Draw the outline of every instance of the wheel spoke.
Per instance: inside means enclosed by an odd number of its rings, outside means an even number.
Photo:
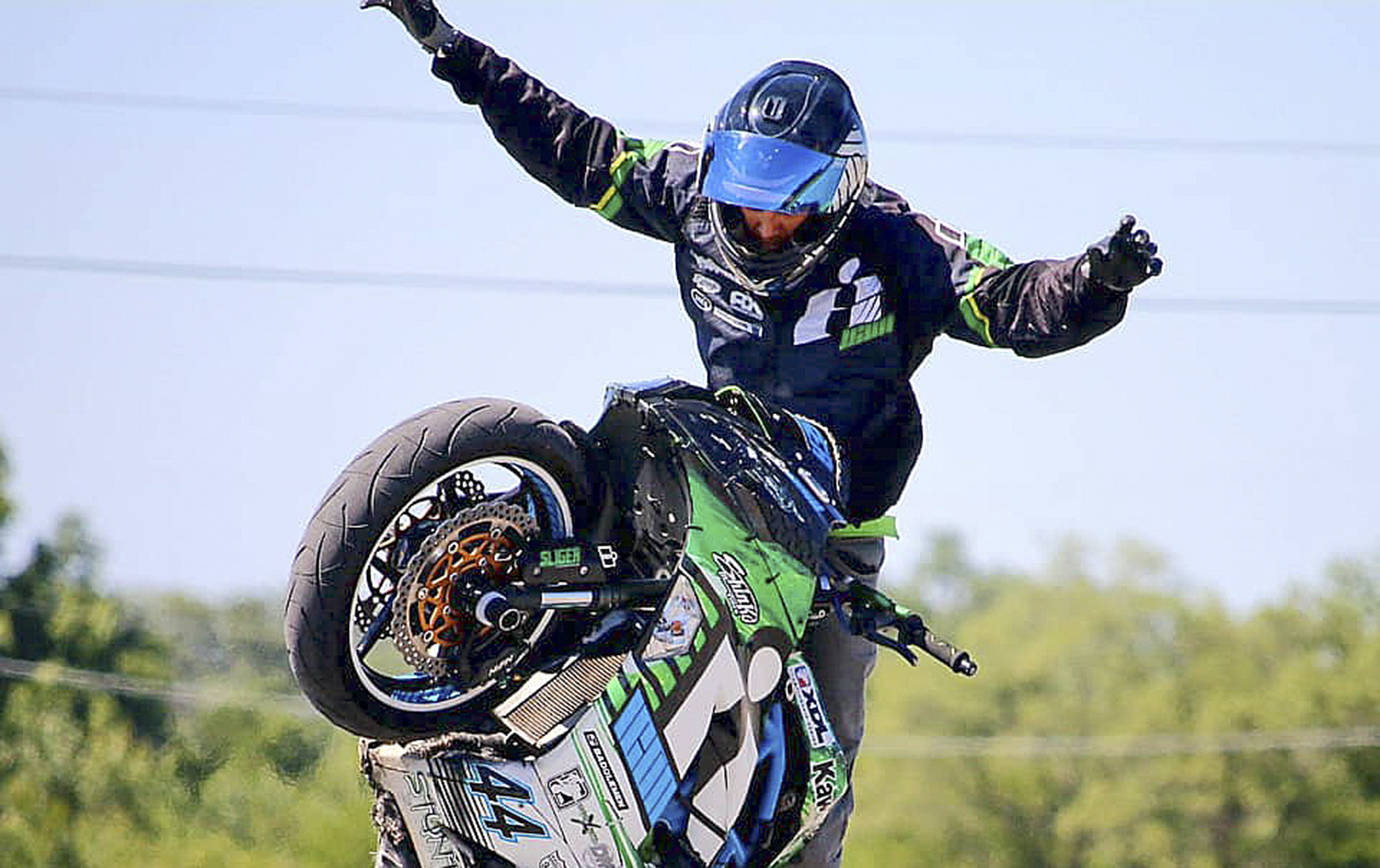
[[[356,647],[356,655],[362,660],[367,656],[377,642],[391,618],[393,598],[397,595],[395,590],[379,609],[360,642]]]

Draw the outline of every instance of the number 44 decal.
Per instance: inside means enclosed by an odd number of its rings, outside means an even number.
[[[529,787],[504,775],[492,766],[475,763],[468,766],[465,785],[469,792],[483,801],[488,810],[488,816],[480,817],[485,827],[511,844],[521,837],[545,839],[550,837],[547,827],[538,820],[532,819],[508,803],[513,802],[530,808],[534,806],[533,792]]]

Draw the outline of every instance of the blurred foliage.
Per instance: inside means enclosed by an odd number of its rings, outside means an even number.
[[[924,660],[916,670],[885,653],[868,685],[868,737],[854,777],[859,807],[849,831],[848,865],[1380,865],[1380,748],[1183,753],[1159,756],[1001,755],[922,757],[904,749],[905,737],[1213,734],[1380,726],[1380,560],[1334,563],[1320,589],[1296,591],[1282,604],[1237,617],[1212,600],[1157,589],[1172,585],[1164,557],[1139,545],[1125,544],[1096,572],[1084,548],[1064,545],[1043,575],[985,573],[970,566],[956,537],[941,537],[912,581],[897,593],[921,609],[938,629],[972,650],[983,666],[976,680],[959,680]]]
[[[374,836],[368,819],[371,800],[357,770],[356,741],[319,720],[280,710],[176,705],[163,698],[136,697],[64,686],[40,672],[32,681],[0,677],[0,864],[22,866],[277,866],[368,864]],[[191,687],[237,698],[287,692],[291,681],[283,654],[279,616],[267,602],[252,601],[213,606],[178,597],[128,602],[100,594],[94,587],[100,553],[77,518],[64,518],[49,539],[38,542],[19,571],[0,578],[0,656],[140,679],[143,686],[167,685],[172,698]],[[4,461],[0,452],[0,542],[9,508],[3,489]]]
[[[1094,754],[926,756],[915,739],[930,736],[1100,736],[1264,732],[1380,726],[1380,560],[1333,563],[1321,585],[1244,616],[1179,586],[1162,554],[1128,542],[1104,558],[1071,541],[1057,551],[1043,570],[1033,574],[976,569],[955,536],[940,536],[913,578],[891,591],[923,612],[941,633],[972,649],[983,667],[976,680],[958,679],[925,660],[914,670],[886,651],[869,685],[868,737],[855,775],[858,803],[845,852],[848,866],[1380,865],[1380,748],[1109,755]],[[254,599],[213,604],[181,595],[118,600],[95,590],[99,553],[79,521],[70,517],[34,548],[23,568],[0,580],[0,653],[227,695],[221,708],[73,689],[45,679],[0,681],[0,863],[27,866],[366,866],[374,843],[367,790],[359,776],[354,738],[268,698],[294,691],[283,657],[279,606]],[[8,510],[0,453],[0,544]]]

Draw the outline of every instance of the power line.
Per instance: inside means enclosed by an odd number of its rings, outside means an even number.
[[[597,281],[549,280],[493,276],[415,272],[379,272],[350,270],[290,268],[64,256],[41,256],[0,254],[0,270],[24,270],[147,277],[207,281],[236,281],[273,284],[377,286],[391,288],[415,288],[466,291],[539,292],[676,299],[678,294],[672,286]],[[1147,293],[1137,297],[1138,308],[1159,313],[1367,316],[1380,314],[1380,300],[1356,299],[1305,299],[1205,297],[1191,298],[1166,298]]]
[[[1070,757],[1136,758],[1187,755],[1247,753],[1271,751],[1324,751],[1380,747],[1380,725],[1343,728],[1192,734],[1162,734],[1111,736],[872,736],[864,744],[864,752],[876,756],[922,759],[983,756],[1017,758]],[[301,697],[295,695],[230,693],[69,667],[56,662],[36,662],[0,656],[0,677],[113,694],[166,700],[179,705],[261,707],[267,705],[308,718],[314,716]]]
[[[1119,150],[1213,154],[1297,156],[1344,156],[1370,158],[1380,156],[1380,142],[1271,138],[1242,139],[1083,134],[993,133],[929,129],[881,129],[872,130],[872,139],[923,145],[1002,147],[1067,150]],[[477,113],[460,109],[446,111],[317,103],[266,99],[200,97],[27,87],[0,87],[0,99],[22,102],[128,109],[209,112],[247,116],[480,126],[482,122]],[[624,119],[629,129],[663,130],[685,128],[686,123],[644,119]]]
[[[97,107],[221,113],[260,117],[291,117],[315,119],[454,124],[481,126],[482,120],[477,113],[464,111],[461,107],[448,111],[355,106],[263,99],[217,98],[33,88],[0,87],[0,100]]]
[[[226,707],[263,708],[269,705],[273,710],[304,717],[314,717],[302,696],[282,694],[248,694],[240,692],[213,690],[186,684],[168,683],[114,673],[77,669],[52,661],[32,661],[0,656],[0,678],[47,684],[52,684],[108,694],[163,700],[181,707]]]
[[[1380,726],[1360,726],[1350,728],[1191,734],[1159,734],[1116,736],[917,736],[869,737],[863,746],[865,752],[880,756],[911,758],[939,758],[973,756],[995,756],[1016,758],[1065,757],[1153,757],[1183,755],[1249,753],[1280,750],[1299,751],[1322,751],[1380,746]]]
[[[416,272],[387,272],[224,265],[62,256],[32,256],[0,254],[0,269],[51,271],[216,281],[239,281],[280,284],[350,285],[458,290],[487,290],[552,292],[675,297],[669,288],[607,282],[584,282]]]

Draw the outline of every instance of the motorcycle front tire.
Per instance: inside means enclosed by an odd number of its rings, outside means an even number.
[[[284,628],[290,668],[299,686],[315,708],[336,725],[358,735],[388,741],[407,741],[452,731],[483,731],[492,725],[486,712],[504,697],[484,694],[440,711],[408,710],[388,703],[363,683],[351,646],[351,620],[356,591],[376,542],[420,491],[456,468],[498,455],[540,466],[564,495],[578,526],[591,499],[583,452],[567,430],[529,406],[503,399],[482,398],[448,402],[421,412],[384,433],[356,457],[336,479],[307,526],[294,558],[284,610]]]

